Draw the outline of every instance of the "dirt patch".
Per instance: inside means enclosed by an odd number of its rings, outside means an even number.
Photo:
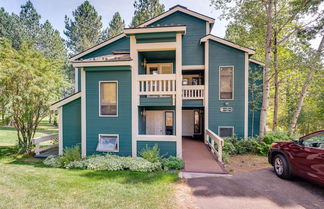
[[[257,170],[265,168],[270,168],[271,166],[268,162],[268,161],[267,157],[250,154],[245,154],[243,155],[239,155],[231,156],[228,164],[225,164],[225,167],[228,172],[233,173],[242,173]]]
[[[181,182],[176,185],[175,192],[175,196],[177,207],[175,208],[182,209],[198,209],[197,205],[192,192],[192,188],[188,186],[188,185],[185,180],[182,180]]]

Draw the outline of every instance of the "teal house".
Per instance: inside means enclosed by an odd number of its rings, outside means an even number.
[[[192,138],[205,143],[207,133],[221,137],[228,137],[235,136],[242,138],[258,135],[260,107],[260,103],[250,102],[255,100],[255,86],[262,85],[262,79],[251,79],[252,73],[262,75],[264,64],[251,58],[256,51],[210,34],[215,19],[177,5],[164,13],[134,28],[125,28],[123,33],[74,56],[70,59],[75,69],[75,94],[53,104],[50,109],[58,111],[59,119],[59,155],[67,147],[79,145],[82,151],[82,156],[98,153],[113,152],[123,156],[136,156],[147,145],[151,146],[157,144],[162,154],[173,155],[182,158],[183,142],[184,138]]]

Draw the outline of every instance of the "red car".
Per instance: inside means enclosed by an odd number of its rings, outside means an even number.
[[[268,156],[268,161],[272,165],[277,176],[284,179],[289,179],[292,175],[296,175],[309,180],[317,183],[324,186],[324,130],[320,130],[307,135],[306,135],[295,141],[272,143]]]

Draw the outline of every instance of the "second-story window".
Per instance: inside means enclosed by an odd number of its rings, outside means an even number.
[[[117,83],[116,81],[110,82],[111,81],[107,82],[100,82],[100,116],[117,116],[118,112],[118,88]]]
[[[229,67],[220,67],[219,72],[219,99],[224,100],[230,100],[234,99],[233,96],[233,85],[234,71],[233,73],[234,68],[231,66],[227,66]]]

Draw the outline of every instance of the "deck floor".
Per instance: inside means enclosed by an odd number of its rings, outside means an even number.
[[[182,156],[185,163],[185,166],[183,170],[185,172],[206,173],[210,173],[215,174],[213,173],[222,174],[227,173],[227,172],[221,164],[222,163],[218,162],[210,152],[207,147],[201,140],[184,137],[182,141]]]

